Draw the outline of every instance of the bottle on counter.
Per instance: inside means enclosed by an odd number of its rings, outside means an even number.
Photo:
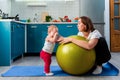
[[[38,22],[38,17],[36,12],[33,19],[33,22]]]
[[[0,19],[2,19],[2,10],[0,8]]]

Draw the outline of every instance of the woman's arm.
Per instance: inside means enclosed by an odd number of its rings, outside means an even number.
[[[74,38],[64,38],[62,42],[60,43],[66,43],[71,42],[81,47],[89,50],[94,48],[96,45],[98,41],[98,39],[96,38],[89,40],[88,42],[83,40],[78,40]]]

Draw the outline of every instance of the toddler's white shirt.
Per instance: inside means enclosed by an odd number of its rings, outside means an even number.
[[[45,41],[44,45],[42,49],[42,50],[51,54],[52,54],[55,44],[56,43],[50,43],[52,42]]]

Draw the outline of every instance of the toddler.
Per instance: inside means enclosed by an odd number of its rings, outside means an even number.
[[[41,58],[44,62],[44,72],[46,76],[50,76],[55,75],[51,72],[50,71],[51,58],[52,54],[56,41],[57,42],[58,39],[59,41],[58,28],[54,25],[52,25],[48,27],[48,34],[45,40],[44,46],[43,47],[40,53],[40,56]]]

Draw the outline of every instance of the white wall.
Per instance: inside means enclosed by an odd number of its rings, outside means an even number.
[[[109,48],[110,46],[110,19],[109,6],[109,0],[105,0],[105,7],[104,18],[105,26],[104,27],[105,37],[107,41]]]
[[[25,4],[28,4],[24,2],[16,2],[13,0],[12,1],[12,12],[11,10],[12,16],[14,16],[18,13],[19,14],[21,19],[28,19],[29,17],[33,19],[35,13],[37,13],[39,16],[39,20],[41,17],[41,13],[44,12],[49,12],[49,13],[54,19],[58,19],[58,17],[65,17],[63,16],[67,15],[71,18],[69,19],[73,19],[74,17],[83,16],[83,15],[85,16],[89,16],[95,24],[96,23],[104,23],[104,14],[105,4],[105,0],[75,0],[72,2],[63,2],[65,1],[58,2],[60,1],[56,2],[57,1],[53,2],[54,1],[50,2],[47,2],[47,6],[45,7],[29,7]]]
[[[83,16],[84,15],[85,16],[89,16],[92,20],[94,23],[104,23],[104,14],[105,4],[105,0],[80,0],[80,15]]]
[[[62,2],[64,1],[60,2],[47,2],[47,6],[45,7],[29,7],[25,4],[28,4],[24,2],[16,2],[13,0],[12,1],[12,7],[11,12],[12,16],[16,16],[14,15],[19,14],[21,19],[26,19],[30,18],[33,19],[35,13],[37,13],[39,16],[39,20],[41,17],[41,13],[44,12],[49,12],[49,16],[50,14],[54,19],[58,19],[58,17],[65,17],[63,16],[68,15],[70,19],[74,19],[72,18],[80,16],[79,15],[79,0],[76,0],[72,2]]]
[[[1,8],[2,12],[7,13],[10,15],[11,15],[11,0],[0,0],[0,10]]]

